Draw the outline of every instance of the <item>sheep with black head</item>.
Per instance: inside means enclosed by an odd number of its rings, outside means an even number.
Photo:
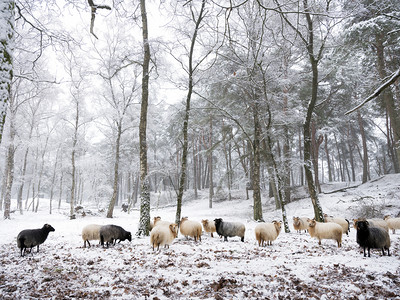
[[[39,252],[39,245],[45,242],[50,232],[54,232],[55,230],[52,226],[48,224],[43,224],[45,225],[41,228],[37,229],[27,229],[23,230],[18,234],[17,239],[17,245],[21,252],[21,257],[22,255],[23,257],[27,250],[27,248],[30,248],[30,252],[32,253],[32,248],[37,245],[37,252]]]
[[[390,257],[390,250],[389,252],[390,244],[390,239],[389,235],[387,231],[380,227],[376,227],[370,226],[369,222],[365,220],[361,221],[356,221],[356,227],[357,231],[356,238],[357,243],[362,247],[363,247],[364,257],[366,256],[366,249],[368,249],[368,257],[370,257],[370,249],[373,248],[382,250],[382,254],[385,255],[385,249]]]

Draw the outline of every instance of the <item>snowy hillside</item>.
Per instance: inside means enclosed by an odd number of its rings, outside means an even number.
[[[304,199],[288,204],[287,209],[291,233],[282,232],[272,246],[258,247],[254,234],[255,223],[252,219],[252,200],[245,200],[244,192],[235,192],[235,200],[215,202],[212,209],[208,209],[208,199],[204,191],[204,197],[198,200],[185,199],[182,215],[198,221],[220,217],[227,221],[240,221],[246,225],[245,243],[235,236],[227,242],[217,237],[212,238],[203,232],[202,242],[197,243],[180,235],[169,248],[154,252],[151,248],[148,237],[142,238],[133,237],[132,242],[126,241],[108,249],[100,247],[94,240],[92,248],[84,248],[80,234],[83,227],[88,224],[117,224],[136,234],[139,212],[135,210],[128,214],[116,209],[116,218],[110,219],[99,216],[80,217],[75,220],[68,220],[68,207],[49,215],[42,199],[42,211],[37,213],[27,212],[22,215],[14,213],[11,220],[0,220],[0,299],[68,299],[72,298],[149,299],[375,299],[400,299],[400,230],[394,234],[390,231],[392,256],[383,256],[380,250],[372,250],[370,258],[363,258],[362,250],[356,243],[356,231],[352,228],[349,236],[343,235],[342,247],[338,248],[335,240],[323,240],[321,246],[306,233],[297,233],[293,231],[292,216],[313,217],[310,199]],[[388,175],[379,179],[357,187],[340,184],[324,185],[320,200],[325,213],[350,219],[357,217],[382,217],[387,214],[398,216],[400,212],[400,175]],[[42,227],[45,222],[51,224],[55,229],[40,248],[40,252],[21,258],[16,243],[16,236],[22,229]],[[274,209],[272,202],[264,198],[264,219],[269,222],[281,218],[281,212]],[[164,220],[174,221],[175,207],[152,210],[152,217],[160,215]]]

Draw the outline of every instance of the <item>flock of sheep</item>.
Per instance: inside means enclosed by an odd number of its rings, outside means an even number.
[[[357,243],[364,249],[364,257],[367,249],[370,257],[370,249],[381,249],[384,256],[386,249],[389,256],[390,240],[388,230],[392,229],[394,234],[396,229],[400,229],[400,218],[392,218],[386,215],[383,220],[379,219],[353,219],[353,226],[357,231]],[[332,239],[337,241],[338,247],[341,247],[343,233],[349,234],[350,229],[350,222],[343,218],[335,218],[325,215],[325,223],[318,222],[314,219],[293,217],[293,228],[298,231],[305,230],[309,232],[310,236],[318,239],[320,245],[322,239]],[[82,231],[82,238],[84,242],[84,247],[90,246],[90,240],[99,240],[102,246],[112,244],[126,240],[131,241],[132,237],[131,233],[116,225],[100,225],[92,224],[84,227]],[[151,230],[150,239],[150,243],[153,249],[159,250],[160,246],[168,247],[178,235],[178,225],[172,222],[165,221],[156,216],[150,226]],[[17,237],[17,245],[21,252],[21,257],[28,252],[32,253],[32,248],[36,246],[39,252],[39,245],[43,243],[51,232],[56,230],[50,225],[46,223],[41,229],[27,229],[20,232]],[[239,222],[227,222],[220,218],[218,218],[213,221],[207,220],[202,220],[204,231],[210,233],[213,238],[214,231],[226,241],[228,237],[238,236],[244,243],[245,225]],[[259,246],[271,245],[273,241],[277,238],[281,230],[281,221],[274,221],[271,223],[261,223],[256,226],[254,230],[256,239]],[[185,217],[181,219],[179,229],[182,235],[186,237],[191,237],[196,241],[201,241],[202,227],[200,223]]]

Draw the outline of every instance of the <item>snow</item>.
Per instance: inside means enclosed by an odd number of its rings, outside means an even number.
[[[208,208],[208,191],[203,191],[199,200],[184,199],[181,215],[197,221],[221,217],[228,221],[240,221],[246,225],[246,236],[243,244],[238,237],[230,238],[225,242],[218,237],[212,238],[203,232],[202,241],[197,243],[179,235],[167,250],[153,251],[149,243],[149,237],[135,237],[139,220],[139,211],[135,210],[128,214],[116,207],[114,219],[108,219],[100,215],[81,217],[69,221],[68,204],[64,203],[62,209],[56,210],[50,216],[42,198],[39,213],[28,212],[12,214],[12,220],[0,220],[0,299],[26,299],[30,298],[51,299],[88,298],[134,299],[289,299],[399,299],[400,291],[399,277],[400,273],[400,232],[390,233],[392,243],[391,256],[383,256],[380,250],[371,250],[371,258],[363,257],[362,250],[356,243],[356,232],[353,228],[348,236],[344,235],[341,249],[334,240],[323,240],[321,246],[306,233],[295,233],[291,222],[293,216],[312,216],[311,200],[306,198],[287,205],[291,233],[282,232],[272,246],[258,247],[254,234],[256,222],[252,221],[252,200],[245,200],[245,192],[234,191],[234,200],[214,202],[212,210]],[[362,201],[366,206],[372,202],[380,208],[381,218],[388,213],[395,217],[400,211],[400,174],[386,176],[359,186],[350,186],[340,183],[322,185],[324,193],[319,195],[321,204],[325,213],[352,219],[359,216]],[[84,226],[91,223],[102,224],[117,224],[132,232],[133,238],[132,242],[125,241],[107,249],[100,246],[93,240],[91,248],[84,248],[80,233]],[[49,223],[56,229],[40,247],[40,253],[34,252],[21,259],[16,243],[16,236],[22,229],[42,227],[44,223]],[[280,210],[275,210],[272,201],[264,199],[264,220],[280,219]],[[150,211],[152,217],[159,215],[164,220],[175,220],[175,206]]]

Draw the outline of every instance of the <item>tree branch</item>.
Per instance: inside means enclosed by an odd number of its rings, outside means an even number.
[[[98,5],[94,4],[93,0],[88,0],[88,3],[91,8],[91,17],[90,32],[97,40],[98,38],[95,34],[93,30],[94,29],[94,25],[96,10],[99,9],[104,9],[111,10],[111,7],[107,5]]]
[[[354,108],[346,112],[345,115],[347,115],[357,110],[363,106],[368,102],[380,95],[381,92],[394,83],[399,77],[400,79],[400,67],[391,77],[378,88],[374,91],[374,93],[369,96],[360,104]]]

